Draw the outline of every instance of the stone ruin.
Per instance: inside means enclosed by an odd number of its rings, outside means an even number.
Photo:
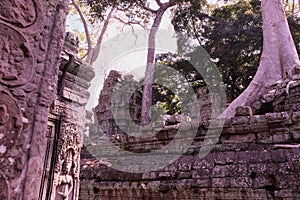
[[[254,105],[253,113],[251,107],[238,107],[234,118],[226,119],[220,136],[208,135],[209,125],[215,120],[210,120],[206,114],[211,112],[209,104],[209,93],[206,88],[199,91],[201,123],[197,124],[184,124],[183,131],[187,133],[199,126],[196,136],[187,151],[180,156],[176,161],[161,169],[144,173],[132,173],[115,170],[112,165],[113,161],[121,160],[119,152],[112,153],[111,149],[103,149],[97,154],[96,158],[105,158],[105,160],[97,159],[86,149],[82,151],[80,179],[81,183],[79,199],[185,199],[300,199],[300,147],[300,80],[283,80],[270,87],[268,93],[260,98]],[[105,81],[105,85],[99,98],[99,104],[94,112],[98,115],[99,125],[102,129],[101,134],[107,134],[105,142],[111,142],[122,151],[141,153],[159,149],[165,146],[171,141],[179,144],[168,153],[173,155],[180,152],[180,143],[183,138],[174,138],[179,129],[162,129],[153,136],[137,140],[133,137],[118,137],[113,135],[124,134],[120,127],[116,127],[112,117],[110,101],[113,88],[122,78],[119,73],[113,70]],[[206,136],[217,141],[211,151],[203,158],[199,157]],[[123,156],[123,160],[145,159],[129,156]],[[140,164],[132,162],[127,168],[138,168]],[[157,127],[153,127],[149,132],[153,131]]]
[[[59,163],[55,164],[54,157],[50,157],[57,151],[64,152],[64,148],[68,147],[65,143],[67,139],[61,140],[63,133],[59,135],[60,131],[56,127],[49,125],[48,132],[46,128],[49,110],[56,92],[59,67],[61,59],[60,56],[64,40],[65,19],[66,19],[69,2],[61,0],[42,1],[38,0],[1,0],[0,5],[0,92],[0,189],[0,199],[41,199],[45,196],[44,192],[50,185],[50,179],[56,177],[53,170],[55,165],[59,175],[62,170]],[[62,161],[65,161],[74,155],[68,150],[68,153],[61,154]],[[75,175],[65,173],[65,178],[67,175],[74,176],[72,180],[77,180],[79,171],[76,171]],[[61,198],[59,195],[53,196],[48,195],[47,199]],[[77,184],[72,188],[72,195],[77,192]],[[53,112],[54,120],[58,121],[59,115]],[[74,151],[75,156],[79,156],[78,146]],[[79,157],[74,157],[72,163],[76,163]],[[63,180],[61,177],[60,186],[66,185]],[[57,140],[61,139],[60,146],[55,144]],[[60,99],[61,103],[67,101]],[[55,187],[51,191],[57,191]],[[54,136],[55,129],[57,132]]]
[[[78,40],[68,33],[62,53],[65,20],[69,1],[57,0],[44,1],[38,0],[2,0],[0,14],[0,167],[0,199],[78,199],[150,199],[271,199],[300,199],[299,185],[300,97],[299,80],[285,80],[278,83],[254,105],[255,112],[252,116],[250,108],[240,107],[234,118],[226,119],[222,133],[212,151],[204,158],[198,158],[199,148],[203,143],[203,139],[207,134],[209,123],[210,104],[206,101],[211,94],[204,89],[200,97],[200,115],[203,120],[193,143],[185,154],[168,166],[160,170],[142,174],[133,174],[117,171],[110,167],[109,162],[96,160],[86,151],[82,151],[83,157],[80,167],[80,155],[82,144],[82,135],[91,112],[86,114],[84,106],[89,96],[87,89],[94,74],[91,67],[76,58]],[[92,124],[91,129],[108,135],[118,148],[129,151],[140,152],[161,148],[172,140],[178,129],[161,130],[155,135],[137,142],[133,137],[123,137],[124,133],[120,127],[116,127],[110,112],[109,96],[119,75],[114,71],[101,94],[99,106],[95,110],[100,124]],[[133,106],[131,113],[134,120],[138,120],[139,106]],[[187,133],[199,124],[188,124],[183,128]],[[140,98],[138,94],[133,99],[132,105],[139,105]],[[108,157],[109,149],[98,154]],[[98,135],[92,135],[102,141],[106,139]],[[109,159],[114,160],[116,155],[111,154]],[[178,149],[174,148],[173,152],[178,154]],[[79,178],[81,182],[79,195]],[[182,138],[177,138],[179,143]]]
[[[80,153],[82,145],[82,135],[86,125],[85,105],[89,97],[87,90],[94,75],[93,69],[76,57],[78,50],[78,39],[68,32],[64,40],[64,34],[65,23],[69,2],[58,0],[45,1],[35,0],[4,0],[0,2],[1,7],[0,14],[0,122],[0,200],[31,199],[49,200],[64,199],[78,199],[79,191],[79,179]]]
[[[47,139],[46,154],[45,154],[41,184],[39,195],[39,199],[78,199],[79,186],[80,154],[82,146],[82,140],[83,134],[86,128],[86,123],[90,117],[89,113],[86,114],[85,106],[88,100],[90,95],[87,90],[90,86],[90,82],[95,74],[92,67],[77,58],[79,41],[77,37],[67,32],[63,49],[61,53],[61,63],[57,85],[58,85],[54,101],[51,106],[48,118],[47,133],[46,135]]]

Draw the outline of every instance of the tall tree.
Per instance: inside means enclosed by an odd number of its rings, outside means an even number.
[[[75,0],[71,0],[72,4],[80,18],[83,25],[85,38],[87,46],[86,53],[84,57],[86,62],[92,64],[96,61],[100,52],[102,42],[105,34],[111,22],[114,20],[125,26],[130,26],[132,29],[134,25],[138,25],[144,28],[147,21],[147,17],[143,17],[142,11],[136,12],[136,5],[135,1],[127,0],[129,1],[121,1],[115,0],[111,1],[101,0],[94,1],[90,0],[82,1]],[[96,39],[94,42],[92,35],[95,34],[90,32],[89,26],[95,28],[98,24],[102,24],[101,29],[97,31],[96,35]]]
[[[224,82],[229,99],[234,99],[248,86],[254,76],[257,69],[262,51],[263,39],[261,5],[261,1],[257,0],[243,1],[224,5],[220,7],[214,8],[208,13],[201,13],[192,5],[186,6],[176,10],[174,17],[172,21],[175,31],[189,36],[189,40],[183,44],[183,48],[193,50],[190,57],[195,57],[199,52],[194,42],[192,47],[190,40],[198,41],[196,42],[207,51],[217,66]],[[292,8],[286,7],[288,16],[288,20],[293,38],[296,44],[300,44],[300,18],[290,12]],[[300,53],[299,45],[296,45],[298,53]]]
[[[292,38],[288,24],[282,0],[262,0],[261,2],[263,23],[263,51],[258,69],[252,81],[245,91],[237,98],[233,101],[225,111],[226,116],[229,117],[234,116],[235,108],[240,105],[247,105],[251,106],[258,98],[260,95],[265,93],[270,85],[281,79],[289,78],[293,78],[300,69],[300,63],[293,39]]]
[[[113,14],[115,10],[115,8],[113,7],[111,7],[107,16],[103,16],[103,18],[106,18],[102,21],[104,21],[102,28],[98,36],[98,38],[96,44],[93,46],[91,38],[91,35],[88,27],[88,23],[81,8],[77,2],[75,1],[77,0],[71,0],[71,1],[79,15],[82,22],[84,28],[85,36],[87,44],[87,50],[86,57],[85,61],[90,64],[93,64],[97,58],[99,54],[100,48],[101,45],[106,31],[107,31],[111,18],[113,18]]]
[[[177,4],[177,0],[170,0],[166,3],[162,3],[160,0],[156,0],[156,2],[159,7],[156,11],[150,8],[146,5],[143,5],[143,8],[148,11],[155,15],[155,16],[150,32],[148,40],[148,48],[147,59],[145,75],[143,90],[142,110],[141,113],[141,125],[148,124],[150,120],[151,111],[152,99],[152,87],[154,76],[154,72],[155,50],[155,38],[163,16],[167,9],[172,7],[176,5]]]

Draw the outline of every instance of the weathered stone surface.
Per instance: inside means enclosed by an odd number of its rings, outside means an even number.
[[[126,147],[126,151],[143,152],[162,148],[172,140],[177,146],[167,153],[173,154],[182,152],[180,158],[162,169],[142,174],[130,174],[116,171],[109,167],[109,161],[105,164],[98,161],[98,165],[87,164],[88,157],[82,164],[80,199],[100,198],[105,199],[116,199],[122,196],[139,199],[252,199],[296,199],[300,197],[299,184],[300,177],[299,170],[300,149],[298,149],[299,136],[300,116],[296,107],[291,107],[287,110],[283,109],[289,104],[287,97],[293,98],[293,102],[297,102],[295,92],[299,86],[293,86],[287,96],[285,88],[288,82],[278,84],[264,97],[271,107],[262,107],[266,102],[257,102],[259,115],[239,114],[234,118],[226,119],[223,130],[209,154],[202,158],[198,154],[203,146],[206,135],[212,142],[213,136],[207,134],[211,120],[201,122],[193,143],[186,153],[180,151],[180,143],[185,137],[175,138],[178,129],[162,130],[157,136],[137,140],[131,137],[126,140],[117,139],[119,147]],[[110,108],[103,103],[99,117],[104,121],[113,115],[104,115]],[[272,110],[272,103],[283,107],[277,112],[265,113]],[[101,96],[102,100],[109,101],[106,96],[108,93],[106,88]],[[137,167],[133,159],[128,167]],[[155,129],[150,127],[145,133],[150,133]],[[106,149],[102,155],[109,154],[110,150]],[[209,106],[204,101],[199,106]],[[110,129],[111,133],[115,134],[115,129]],[[131,160],[130,156],[123,159]],[[207,94],[205,88],[202,94]],[[107,85],[114,85],[110,81]],[[209,99],[207,95],[202,99]],[[115,155],[110,155],[112,160]]]
[[[252,110],[253,109],[249,106],[238,106],[237,108],[236,106],[235,115],[236,116],[251,116],[253,115]]]
[[[47,133],[46,128],[49,109],[54,97],[60,61],[60,53],[62,48],[64,33],[65,20],[68,8],[68,2],[59,0],[46,1],[34,0],[4,0],[0,2],[1,9],[0,14],[0,93],[0,163],[1,167],[0,172],[0,199],[38,199],[42,176],[43,171],[44,157],[46,153],[47,139],[46,137]]]

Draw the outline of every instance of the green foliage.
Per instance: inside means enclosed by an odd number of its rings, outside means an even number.
[[[289,15],[288,18],[288,20],[292,36],[296,45],[296,47],[299,57],[300,55],[300,19],[299,15],[298,17],[291,15]]]
[[[142,24],[147,24],[152,14],[142,8],[148,4],[148,0],[141,0],[137,1],[131,0],[120,1],[116,0],[82,0],[82,2],[86,3],[90,8],[91,23],[92,22],[99,20],[101,21],[105,20],[105,16],[107,15],[107,11],[111,9],[112,8],[116,8],[119,12],[123,12],[125,18],[128,18],[124,21],[134,22],[138,22]]]
[[[190,56],[197,55],[198,49],[191,45],[191,41],[196,41],[198,45],[202,45],[210,55],[216,64],[223,78],[229,98],[234,99],[247,87],[255,74],[259,64],[263,43],[261,5],[260,0],[246,0],[216,8],[210,12],[197,12],[194,7],[187,7],[176,11],[172,22],[177,33],[183,33],[188,36],[191,40],[181,41],[185,49],[194,49]],[[300,44],[300,26],[299,19],[291,16],[288,18],[290,25],[292,34],[296,44]],[[185,13],[189,13],[186,18]],[[299,45],[297,47],[299,53]]]

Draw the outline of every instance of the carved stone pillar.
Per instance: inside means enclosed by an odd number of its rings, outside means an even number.
[[[82,145],[82,135],[85,130],[86,124],[86,113],[85,106],[89,97],[89,93],[87,90],[90,85],[90,81],[94,76],[94,70],[87,64],[86,64],[76,57],[78,50],[78,41],[74,35],[67,33],[63,50],[61,53],[61,63],[58,81],[57,83],[58,87],[54,102],[51,107],[48,121],[47,148],[44,161],[43,175],[39,198],[42,200],[62,200],[73,200],[78,199],[79,187],[79,178],[80,152]]]
[[[67,14],[69,1],[65,0],[1,0],[0,5],[0,119],[0,199],[38,199],[42,176],[44,159],[47,147],[47,122],[49,109],[54,97],[59,69],[61,48],[63,43],[65,20]]]

